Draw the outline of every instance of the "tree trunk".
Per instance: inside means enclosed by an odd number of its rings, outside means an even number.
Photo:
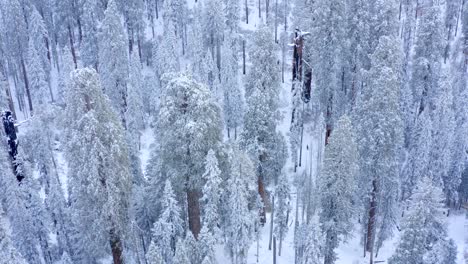
[[[272,201],[272,210],[270,220],[270,232],[269,241],[269,245],[268,249],[271,250],[272,243],[273,231],[273,225],[275,205],[275,197],[273,194]]]
[[[77,69],[77,60],[75,51],[73,38],[71,28],[69,24],[68,26],[68,31],[70,46],[71,51],[73,59],[75,69]]]
[[[243,49],[243,73],[245,76],[246,72],[246,50],[245,45],[246,47],[245,38],[243,41],[242,51]]]
[[[188,217],[189,223],[189,228],[191,231],[194,237],[198,240],[198,235],[201,229],[200,215],[200,211],[199,196],[198,191],[193,189],[188,189],[187,192]]]
[[[24,60],[21,55],[21,63],[23,76],[24,82],[25,87],[28,99],[29,108],[32,115],[33,109],[32,100],[29,87],[29,83],[27,73],[25,64]]]
[[[120,238],[114,235],[112,229],[111,231],[111,237],[110,242],[113,260],[113,263],[116,264],[123,264],[122,251],[122,244]]]
[[[374,179],[372,183],[373,188],[371,194],[371,198],[369,211],[367,228],[366,249],[369,253],[370,252],[371,257],[373,255],[373,251],[375,232],[375,220],[377,201],[376,203],[377,187],[377,183],[375,179]]]
[[[276,264],[276,237],[274,237],[273,240],[273,264]]]
[[[266,222],[266,214],[265,210],[266,198],[266,194],[263,179],[262,173],[260,173],[260,175],[258,177],[258,192],[260,196],[263,203],[263,205],[260,212],[260,222],[263,226]]]
[[[248,4],[247,0],[245,0],[244,5],[245,3],[245,12],[246,20],[246,24],[249,24],[249,15],[248,8]]]
[[[275,18],[274,22],[276,23],[274,23],[275,29],[275,43],[278,43],[277,33],[278,23],[277,19],[278,15],[278,0],[275,0]]]

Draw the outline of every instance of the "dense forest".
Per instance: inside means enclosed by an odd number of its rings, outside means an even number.
[[[0,0],[0,108],[2,123],[0,133],[0,264],[213,264],[217,263],[372,264],[468,264],[468,5],[465,0],[183,0]]]

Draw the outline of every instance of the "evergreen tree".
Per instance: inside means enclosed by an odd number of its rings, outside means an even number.
[[[68,83],[70,79],[70,75],[74,68],[73,64],[73,60],[69,52],[66,51],[67,47],[62,50],[61,58],[62,56],[61,70],[59,74],[57,87],[55,88],[57,89],[56,100],[57,104],[61,105],[65,105],[67,91]]]
[[[83,14],[82,18],[83,24],[82,28],[83,32],[83,38],[81,46],[81,58],[84,67],[94,67],[97,71],[99,59],[98,56],[99,52],[98,41],[98,32],[97,23],[99,16],[99,8],[97,2],[92,0],[84,0],[83,5]],[[104,61],[106,58],[103,58]]]
[[[244,107],[244,103],[238,82],[238,71],[237,48],[236,40],[233,38],[231,39],[226,39],[225,42],[223,56],[223,62],[221,70],[221,86],[223,87],[224,99],[223,109],[225,122],[229,139],[231,136],[231,131],[234,130],[234,139],[237,139],[237,131],[242,123]]]
[[[133,54],[130,61],[130,69],[129,80],[127,88],[127,107],[125,115],[125,118],[127,122],[127,129],[132,138],[131,142],[136,148],[138,151],[140,148],[140,144],[141,130],[143,130],[145,126],[145,116],[143,104],[143,77],[141,73],[142,67],[137,55]]]
[[[312,48],[311,60],[316,62],[312,66],[317,87],[317,95],[320,102],[321,110],[326,118],[327,130],[331,131],[334,122],[343,112],[346,106],[344,90],[343,76],[345,52],[348,48],[346,38],[346,12],[345,1],[320,0],[315,2],[312,8],[313,16],[316,17],[311,24],[311,31],[313,39],[310,41]]]
[[[218,166],[218,161],[213,150],[210,149],[206,157],[205,164],[205,171],[202,176],[205,181],[205,184],[203,188],[203,194],[202,201],[204,206],[203,225],[209,232],[217,238],[220,234],[219,227],[218,227],[220,223],[219,208],[222,178],[221,180],[220,176],[221,172]]]
[[[418,25],[416,33],[416,41],[414,46],[413,61],[414,66],[412,73],[411,83],[413,88],[413,98],[418,108],[418,113],[422,112],[427,107],[434,110],[435,102],[434,101],[439,79],[439,73],[441,69],[440,60],[442,57],[444,47],[443,42],[443,27],[442,16],[439,4],[435,1],[430,1],[424,7],[424,12],[421,12],[421,16],[418,20]]]
[[[225,7],[224,9],[226,25],[232,35],[232,33],[236,33],[239,31],[240,15],[240,8],[239,1],[235,0],[227,0],[225,3]]]
[[[129,171],[129,157],[123,128],[111,106],[107,97],[103,94],[97,73],[89,67],[72,72],[67,97],[64,121],[65,135],[64,139],[65,151],[69,169],[68,174],[69,203],[73,217],[72,220],[75,227],[79,232],[75,238],[77,247],[83,250],[81,261],[87,263],[92,262],[107,251],[109,243],[112,250],[114,261],[121,261],[123,248],[122,240],[126,232],[128,224],[128,213],[131,188],[131,179]],[[86,210],[86,214],[81,213]]]
[[[229,208],[225,230],[226,248],[229,252],[234,264],[245,263],[252,237],[251,236],[254,223],[252,219],[258,215],[254,209],[252,213],[249,209],[249,201],[253,195],[252,187],[254,186],[255,178],[254,168],[252,163],[245,153],[237,150],[234,150],[230,158],[231,175],[228,181],[228,198],[227,202]]]
[[[285,173],[282,173],[278,181],[278,183],[275,189],[275,195],[276,203],[274,211],[275,215],[274,216],[275,225],[274,230],[275,235],[279,240],[279,255],[281,255],[282,249],[282,243],[287,234],[288,230],[288,221],[290,210],[290,190],[288,178],[287,178]]]
[[[0,223],[0,251],[1,253],[0,264],[8,264],[12,263],[19,264],[24,264],[28,263],[26,261],[16,249],[12,244],[10,237],[8,235],[5,230],[3,221],[1,222]],[[3,215],[3,211],[1,207],[0,208],[0,215]]]
[[[46,73],[44,72],[44,68],[41,61],[40,55],[34,42],[31,37],[29,44],[29,48],[28,52],[29,60],[28,66],[30,75],[30,79],[31,93],[33,103],[36,108],[43,108],[48,101],[47,96],[48,98],[48,86],[47,82]],[[37,109],[35,110],[42,111]]]
[[[152,244],[154,244],[160,250],[165,262],[171,263],[176,249],[176,241],[183,235],[183,223],[181,217],[181,210],[177,203],[173,189],[169,180],[167,180],[165,184],[161,203],[163,210],[159,220],[154,225],[152,230],[153,236]],[[175,259],[173,263],[177,263]]]
[[[212,57],[216,63],[216,66],[219,71],[221,65],[221,48],[223,40],[223,36],[225,25],[226,18],[224,12],[224,2],[220,0],[208,0],[205,5],[204,13],[203,18],[203,28],[205,43],[205,47],[208,47],[211,52]]]
[[[350,236],[353,225],[352,219],[355,214],[355,207],[356,177],[358,170],[358,152],[351,121],[345,114],[337,122],[335,129],[325,150],[324,167],[318,178],[318,187],[321,207],[320,218],[321,228],[325,235],[324,255],[326,264],[334,263],[337,257],[335,251],[341,241],[345,241]]]
[[[364,212],[367,238],[366,249],[373,253],[375,244],[377,252],[385,239],[392,235],[392,226],[398,213],[396,203],[398,192],[399,171],[398,156],[403,138],[401,115],[398,101],[399,97],[399,69],[401,54],[400,45],[397,37],[382,36],[376,50],[372,56],[371,68],[367,75],[367,83],[360,95],[358,107],[355,112],[358,135],[358,143],[360,155],[360,173],[361,199],[365,208]]]
[[[419,116],[416,123],[409,148],[409,154],[407,162],[403,168],[402,177],[403,182],[402,187],[402,200],[406,200],[410,197],[415,186],[423,175],[428,175],[429,171],[429,163],[432,144],[432,128],[433,126],[428,111],[424,111]]]
[[[188,264],[192,263],[190,261],[190,260],[186,245],[182,240],[178,240],[177,243],[176,247],[175,252],[173,263]]]
[[[120,115],[120,117],[125,128],[127,127],[125,116],[127,105],[128,64],[128,57],[126,43],[126,38],[120,15],[114,0],[109,1],[109,2],[102,21],[98,37],[99,41],[99,70],[103,88],[105,93],[110,99],[114,108]]]
[[[267,167],[268,162],[275,161],[272,148],[276,138],[276,126],[278,114],[279,80],[279,70],[277,69],[275,47],[274,42],[267,26],[262,25],[254,35],[253,46],[250,56],[253,63],[252,68],[247,77],[245,91],[247,105],[247,109],[244,119],[244,129],[242,133],[242,143],[246,148],[251,156],[257,168],[258,186],[259,193],[264,204],[266,200],[266,195],[264,191],[265,183],[271,180],[264,171]],[[263,211],[260,216],[265,220],[265,214]]]
[[[176,36],[174,32],[174,24],[169,24],[164,32],[164,36],[160,43],[157,43],[153,52],[153,60],[157,66],[156,73],[161,83],[164,74],[176,72],[180,71],[179,54],[179,49],[178,49]]]
[[[185,197],[182,193],[186,193],[188,210],[189,227],[196,239],[201,228],[200,215],[199,194],[203,185],[202,177],[204,170],[203,160],[210,149],[216,149],[221,139],[220,109],[214,102],[207,87],[194,81],[192,77],[182,74],[166,76],[165,87],[157,120],[156,137],[159,143],[155,150],[158,159],[155,171],[150,177],[158,177],[163,181],[170,178],[178,197]]]
[[[439,247],[443,245],[447,236],[446,225],[444,220],[443,199],[443,194],[440,188],[436,187],[430,178],[424,177],[418,184],[411,198],[409,209],[403,220],[402,229],[402,233],[396,251],[389,261],[390,264],[409,263],[451,263],[443,261],[439,262],[435,258],[443,259],[443,255],[434,256],[432,250],[436,250],[440,254],[442,254]],[[447,258],[443,260],[449,261]]]
[[[29,49],[31,49],[31,44],[36,49],[40,67],[41,67],[44,72],[45,81],[49,84],[50,80],[50,75],[51,67],[50,62],[48,58],[48,51],[46,45],[49,42],[47,28],[42,18],[37,9],[33,8],[30,17],[29,26],[30,24],[29,31]],[[53,97],[51,93],[52,98],[51,98],[53,102]],[[28,56],[31,56],[30,52]]]
[[[152,241],[147,252],[146,257],[148,264],[164,264],[165,262],[161,254],[160,250],[153,240]]]
[[[199,250],[199,254],[198,254],[202,260],[202,263],[206,262],[209,263],[216,263],[215,250],[216,240],[212,233],[211,233],[205,225],[201,230],[199,239],[198,244]]]

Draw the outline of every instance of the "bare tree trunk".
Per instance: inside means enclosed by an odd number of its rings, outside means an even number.
[[[274,22],[275,26],[275,43],[278,43],[277,33],[278,29],[277,30],[278,26],[278,20],[277,22],[278,13],[278,0],[275,0],[275,18]]]
[[[244,5],[245,5],[245,9],[246,23],[247,25],[249,22],[249,17],[248,6],[248,2],[249,1],[245,0]]]
[[[268,249],[271,250],[272,243],[273,231],[274,216],[275,204],[275,197],[273,194],[272,201],[272,210],[270,220],[270,227],[269,244]]]
[[[261,0],[258,0],[258,13],[260,19],[261,17]]]
[[[243,52],[243,73],[245,76],[246,72],[246,47],[245,49],[246,43],[244,38],[243,41],[243,48],[242,46]]]
[[[159,0],[155,0],[155,7],[156,19],[159,19],[159,9],[158,4]]]
[[[197,191],[193,189],[188,189],[187,192],[188,217],[189,223],[189,228],[197,241],[198,239],[198,235],[201,229],[200,214],[199,196]]]
[[[276,237],[274,237],[273,240],[273,264],[276,264]]]
[[[366,245],[366,250],[371,253],[370,254],[372,257],[373,253],[374,242],[375,232],[375,220],[377,201],[376,203],[377,187],[377,183],[375,179],[374,179],[372,183],[373,189],[372,189],[370,205],[368,219]]]
[[[266,16],[265,20],[266,24],[269,24],[269,0],[265,0],[265,16]]]
[[[21,64],[23,76],[25,88],[27,94],[29,107],[31,113],[32,115],[33,109],[32,100],[29,87],[29,83],[27,73],[25,64],[24,60],[21,54]]]
[[[77,69],[77,61],[75,49],[74,44],[73,37],[70,25],[68,25],[69,41],[71,51],[73,59],[75,69]]]

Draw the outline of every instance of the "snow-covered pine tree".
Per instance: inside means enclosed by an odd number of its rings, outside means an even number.
[[[25,260],[32,261],[38,261],[37,242],[36,238],[32,235],[33,229],[31,225],[32,221],[30,213],[26,209],[23,200],[21,199],[22,195],[20,187],[17,183],[17,180],[13,173],[10,162],[7,155],[8,152],[5,144],[0,144],[0,165],[2,169],[0,172],[0,186],[1,190],[0,195],[0,200],[2,205],[0,210],[3,218],[3,206],[6,210],[6,217],[8,217],[10,221],[11,239],[11,247],[12,254],[15,247],[18,251],[19,261],[21,260],[19,256],[23,255]],[[3,250],[7,250],[9,246],[8,237],[4,229],[4,222],[0,220],[0,244]],[[0,136],[5,137],[4,130],[0,128]],[[10,263],[15,263],[13,262],[5,262],[5,264]],[[0,251],[6,253],[9,251]],[[4,259],[8,261],[8,257]]]
[[[452,239],[441,239],[435,243],[430,251],[424,256],[423,260],[425,264],[457,264],[457,247]]]
[[[218,98],[219,86],[220,86],[219,71],[217,65],[216,67],[216,62],[213,58],[209,50],[207,50],[203,59],[200,66],[198,74],[199,76],[200,82],[204,83],[205,84],[210,88],[212,95],[216,98]]]
[[[165,86],[157,119],[156,138],[159,143],[155,150],[158,159],[157,164],[152,165],[156,167],[155,174],[149,177],[158,177],[162,180],[171,179],[176,193],[182,204],[182,197],[186,197],[188,209],[188,226],[196,238],[201,228],[200,215],[199,195],[203,185],[202,176],[204,169],[204,159],[210,149],[216,150],[221,140],[221,128],[220,109],[211,96],[207,87],[193,80],[191,76],[183,74],[173,74],[165,76]]]
[[[129,51],[133,54],[139,58],[141,58],[142,48],[142,42],[144,41],[145,27],[145,5],[144,0],[130,0],[124,2],[125,6],[124,16],[125,14],[128,35],[129,47]]]
[[[335,251],[341,241],[345,241],[351,234],[353,227],[353,220],[356,213],[355,207],[356,201],[356,179],[358,171],[358,151],[355,137],[351,121],[347,115],[343,115],[337,122],[333,133],[325,150],[324,167],[319,176],[317,181],[321,210],[319,214],[321,227],[325,237],[324,252],[325,264],[331,264],[335,262],[337,258]]]
[[[295,241],[295,246],[298,254],[296,256],[298,263],[303,264],[323,264],[323,251],[322,246],[324,241],[322,238],[318,217],[314,216],[309,224],[303,223],[300,225],[297,231],[301,234],[300,239]]]
[[[174,24],[169,24],[165,29],[161,42],[156,44],[153,53],[153,61],[156,67],[156,75],[161,83],[164,74],[174,72],[178,72],[180,69],[179,57],[180,53],[177,43],[177,39],[174,31]]]
[[[198,243],[199,253],[199,257],[201,258],[202,262],[213,263],[213,264],[217,262],[216,260],[215,251],[216,239],[206,226],[203,226],[201,230]]]
[[[191,264],[189,254],[186,243],[182,240],[180,238],[177,242],[175,250],[175,254],[174,256],[173,263],[182,264]]]
[[[235,146],[230,158],[231,173],[228,182],[228,198],[227,203],[229,206],[227,221],[225,228],[225,245],[231,257],[234,264],[238,264],[245,263],[249,247],[251,242],[253,230],[254,218],[258,216],[257,210],[249,211],[249,200],[256,196],[255,187],[255,178],[254,167],[248,156],[243,152],[239,150]]]
[[[223,63],[221,69],[221,86],[223,89],[224,97],[223,112],[228,135],[228,138],[231,138],[231,131],[234,130],[234,139],[237,140],[237,132],[242,123],[244,107],[245,108],[242,94],[238,82],[237,40],[234,38],[227,37],[223,46]]]
[[[415,186],[423,176],[429,174],[428,168],[432,143],[432,128],[433,126],[428,111],[423,111],[419,116],[416,122],[410,142],[408,159],[403,167],[402,176],[402,185],[401,198],[404,202],[410,197]]]
[[[205,171],[202,177],[205,181],[205,184],[202,190],[203,194],[201,201],[202,201],[203,213],[203,227],[206,227],[207,229],[214,237],[219,238],[220,236],[219,223],[220,225],[220,209],[219,211],[221,192],[222,192],[221,187],[222,180],[220,177],[221,171],[219,170],[218,163],[215,153],[211,148],[206,156],[205,165]]]
[[[50,86],[50,76],[51,66],[50,61],[48,57],[48,50],[46,44],[49,42],[47,28],[43,19],[37,9],[33,7],[30,15],[29,22],[29,42],[32,43],[37,52],[38,58],[39,56],[40,65],[44,73],[45,80],[48,85],[48,89]],[[50,88],[50,92],[51,100],[54,101],[52,91]]]
[[[65,104],[68,85],[68,83],[70,79],[70,75],[71,73],[74,69],[73,59],[71,55],[67,50],[66,46],[62,51],[62,52],[61,56],[62,60],[60,68],[61,69],[58,77],[58,83],[56,87],[57,92],[56,95],[56,100],[57,104],[61,105]]]
[[[242,143],[250,154],[255,165],[258,179],[258,190],[263,202],[267,199],[265,191],[265,183],[271,181],[263,170],[267,169],[266,163],[275,159],[272,148],[276,135],[276,125],[278,116],[279,78],[279,70],[276,61],[275,44],[271,33],[266,25],[261,25],[254,35],[253,46],[250,55],[252,63],[252,67],[246,80],[245,92],[247,104],[247,109],[244,118],[244,129],[242,132]],[[263,211],[260,216],[265,220],[265,214]]]
[[[226,24],[227,28],[230,32],[230,34],[237,33],[238,33],[239,29],[239,25],[241,17],[240,16],[240,4],[238,0],[226,0],[225,3],[224,11]]]
[[[203,28],[205,43],[205,47],[209,48],[212,57],[216,63],[216,66],[219,71],[221,65],[221,48],[223,40],[224,29],[226,24],[226,20],[224,10],[224,1],[220,0],[207,0],[204,8],[203,23]]]
[[[433,260],[431,251],[436,250],[440,243],[446,242],[447,234],[443,204],[443,194],[441,189],[435,186],[435,183],[429,177],[425,177],[419,181],[411,199],[409,209],[403,220],[402,227],[402,233],[397,247],[394,254],[389,260],[389,264],[394,264],[413,263],[418,264],[427,263],[425,257],[429,257]],[[438,264],[449,263],[450,262],[434,262]]]
[[[165,262],[161,254],[160,250],[156,244],[152,241],[149,247],[148,251],[146,255],[146,259],[148,263],[149,264],[164,264]]]
[[[107,97],[103,94],[98,75],[95,70],[88,68],[73,71],[69,84],[63,125],[65,131],[63,141],[65,148],[65,155],[68,162],[68,178],[69,200],[73,223],[76,229],[80,231],[75,238],[77,240],[75,246],[81,249],[83,253],[79,258],[86,263],[90,263],[107,252],[110,245],[114,261],[122,261],[123,239],[128,226],[128,213],[131,188],[131,179],[129,169],[130,162],[123,128]]]
[[[434,182],[439,182],[442,184],[447,204],[453,204],[458,200],[457,193],[457,189],[460,183],[460,174],[450,175],[449,172],[452,159],[453,144],[459,144],[454,142],[455,124],[454,101],[452,84],[453,84],[451,73],[449,69],[443,69],[439,74],[437,90],[434,94],[433,98],[435,109],[432,109],[432,122],[433,126],[432,135],[433,140],[431,146],[431,151],[428,165],[428,169],[433,177]]]
[[[288,223],[290,211],[290,184],[285,172],[281,174],[274,192],[275,196],[276,203],[274,211],[274,220],[275,224],[274,229],[275,236],[279,239],[279,249],[278,253],[281,257],[282,247],[282,243],[285,238],[289,228]]]
[[[128,67],[128,55],[127,51],[125,30],[122,24],[120,13],[114,0],[110,0],[107,6],[98,36],[99,48],[99,71],[104,92],[110,99],[114,108],[119,114],[125,129],[128,126],[125,118],[125,114],[127,106]]]
[[[155,245],[155,247],[161,251],[161,254],[165,262],[172,263],[175,250],[176,250],[176,243],[183,234],[183,222],[181,216],[181,210],[178,204],[170,181],[168,179],[165,183],[161,204],[162,208],[162,212],[157,222],[155,222],[152,231],[153,236],[151,243]]]
[[[35,108],[43,108],[49,100],[48,98],[50,97],[46,74],[42,63],[40,54],[36,45],[36,44],[31,37],[29,41],[28,56],[28,63],[29,79],[30,83],[31,93],[33,104]],[[36,109],[36,112],[42,110]]]
[[[27,61],[28,57],[28,26],[25,20],[27,16],[19,0],[13,0],[11,1],[2,1],[1,9],[2,15],[2,42],[4,55],[8,64],[14,66],[14,69],[12,73],[21,78],[24,85],[24,89],[22,93],[18,96],[19,101],[21,101],[21,106],[32,112],[33,110],[32,98],[30,93],[28,77]],[[24,90],[26,93],[26,97],[28,101],[26,106],[24,100]]]
[[[429,1],[420,7],[423,9],[418,20],[418,24],[416,33],[413,57],[413,67],[411,79],[411,86],[413,89],[413,98],[414,102],[417,106],[417,115],[427,107],[434,110],[435,102],[435,96],[437,91],[440,69],[441,71],[441,60],[444,49],[443,22],[441,8],[441,4],[436,1]]]
[[[346,105],[343,82],[345,52],[347,51],[346,31],[346,10],[345,1],[319,0],[314,3],[312,9],[315,18],[312,23],[311,30],[312,38],[310,42],[312,52],[311,57],[311,61],[317,62],[312,65],[313,69],[315,82],[317,87],[317,98],[320,102],[320,106],[326,120],[327,128],[327,137],[331,132],[333,124],[345,109]]]
[[[99,56],[98,37],[98,21],[100,10],[98,5],[96,1],[92,0],[84,0],[82,5],[82,25],[83,37],[81,45],[81,51],[80,55],[84,67],[92,67],[98,70],[98,65],[99,61],[98,54]],[[105,60],[105,58],[102,59]]]
[[[364,206],[364,215],[366,250],[373,253],[375,244],[377,252],[385,239],[392,235],[393,224],[398,213],[396,204],[398,193],[399,170],[398,157],[403,138],[403,133],[399,103],[401,47],[398,36],[381,36],[376,50],[371,57],[371,68],[366,77],[366,85],[361,92],[358,106],[355,113],[356,126],[358,133],[357,139],[360,155],[360,171],[361,201]]]
[[[0,264],[9,264],[13,263],[18,264],[27,264],[26,260],[20,254],[13,245],[11,240],[5,229],[5,225],[4,221],[0,221]],[[4,217],[3,216],[3,210],[0,205],[0,216]]]
[[[125,118],[127,122],[127,130],[130,135],[132,143],[139,151],[140,145],[141,130],[143,130],[145,126],[145,114],[143,104],[143,98],[142,94],[143,88],[143,77],[141,73],[142,69],[142,66],[137,55],[133,52],[130,59],[129,76],[129,81],[127,87],[127,106],[125,114]]]

